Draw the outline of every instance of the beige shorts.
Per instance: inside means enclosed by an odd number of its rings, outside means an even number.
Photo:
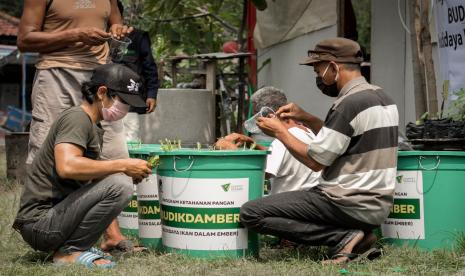
[[[81,104],[82,100],[81,86],[83,82],[90,79],[92,71],[61,68],[50,68],[52,69],[37,70],[33,84],[32,97],[32,117],[29,142],[29,148],[28,157],[26,163],[31,164],[35,156],[42,145],[54,120],[66,109]],[[105,131],[101,159],[117,159],[129,157],[127,147],[124,128],[122,120],[110,123],[102,121],[102,126]]]

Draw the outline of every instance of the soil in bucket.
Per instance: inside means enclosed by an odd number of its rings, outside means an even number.
[[[263,193],[264,169],[267,151],[248,150],[221,151],[186,149],[161,152],[159,166],[157,170],[161,209],[162,233],[162,240],[165,250],[195,257],[205,258],[258,256],[259,248],[257,233],[248,232],[239,222],[239,215],[240,207],[247,201],[261,197]]]

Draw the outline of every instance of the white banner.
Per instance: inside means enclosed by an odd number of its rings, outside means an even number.
[[[440,74],[441,80],[449,83],[449,99],[453,100],[457,97],[453,94],[461,89],[465,89],[465,1],[461,0],[436,0],[435,4],[436,26],[438,38]]]

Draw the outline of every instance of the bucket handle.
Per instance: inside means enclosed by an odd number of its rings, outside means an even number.
[[[182,170],[178,170],[176,167],[176,161],[177,159],[181,159],[180,157],[176,156],[174,156],[174,158],[173,167],[174,171],[179,172],[184,172],[189,171],[192,167],[194,163],[195,159],[191,156],[190,155],[188,159],[192,160],[190,164],[186,169]]]
[[[439,165],[440,165],[440,161],[441,161],[439,156],[436,156],[436,162],[435,166],[434,166],[431,168],[425,168],[422,164],[422,159],[427,159],[426,157],[422,156],[420,156],[418,160],[419,166],[422,170],[430,171],[438,169]]]

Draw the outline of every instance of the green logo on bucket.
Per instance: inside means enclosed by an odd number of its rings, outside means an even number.
[[[402,183],[403,175],[400,175],[396,177],[396,180],[398,184]]]
[[[230,188],[231,184],[232,183],[226,183],[228,184],[221,185],[221,186],[224,191],[224,192],[228,192]]]
[[[388,218],[401,219],[420,219],[421,216],[420,211],[420,200],[418,199],[394,199],[394,203],[392,207],[391,206],[391,211],[388,217]]]

